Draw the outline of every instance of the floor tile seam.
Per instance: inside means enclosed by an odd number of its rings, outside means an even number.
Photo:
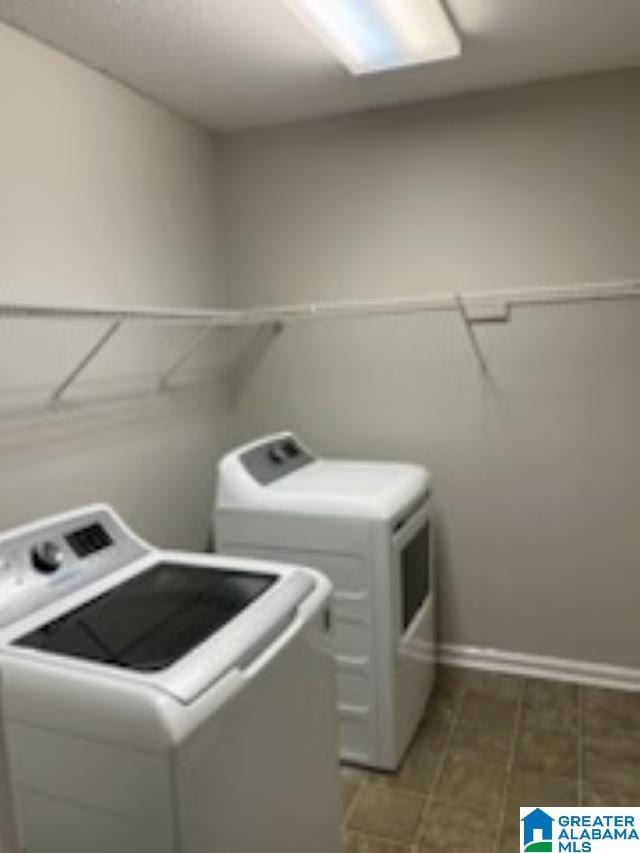
[[[508,804],[508,792],[515,765],[517,743],[521,727],[522,720],[524,713],[525,687],[525,682],[523,682],[518,699],[518,702],[511,742],[506,765],[505,777],[500,809],[497,822],[495,843],[494,847],[495,851],[499,851],[500,841],[505,824]]]
[[[342,821],[342,831],[371,838],[381,841],[411,848],[416,844],[426,806],[427,794],[405,789],[399,789],[372,781],[362,780]],[[349,822],[357,806],[357,801],[361,799],[363,792],[367,786],[386,793],[398,794],[402,797],[421,801],[418,820],[412,841],[405,841],[391,835],[383,835],[350,827]]]
[[[399,793],[403,796],[414,799],[419,799],[422,801],[414,833],[411,841],[402,841],[391,836],[383,837],[377,836],[379,840],[391,841],[396,844],[401,844],[412,849],[418,845],[421,830],[425,813],[427,809],[429,798],[428,794],[409,791],[405,789],[401,789]],[[387,789],[393,792],[393,788]]]
[[[429,798],[431,783],[425,787],[411,786],[398,781],[377,780],[368,783],[380,789],[398,793],[409,796],[424,798]]]
[[[342,818],[342,827],[346,829],[349,820],[357,802],[360,797],[364,784],[364,780],[360,780],[355,783],[357,788]]]
[[[362,839],[371,839],[378,842],[386,844],[391,844],[399,848],[406,848],[413,853],[418,850],[418,844],[416,841],[412,842],[405,842],[393,837],[381,835],[373,832],[364,832],[360,830],[352,830],[348,829],[347,833]]]
[[[436,768],[427,793],[423,810],[421,816],[415,841],[416,850],[420,842],[421,831],[425,825],[425,821],[429,808],[435,800],[434,793],[442,775],[447,758],[450,753],[456,730],[460,720],[465,697],[467,692],[467,688],[462,687],[456,701],[449,730],[443,744],[441,754],[437,762]]]
[[[584,690],[580,685],[578,688],[578,766],[577,770],[578,778],[578,804],[583,807],[584,801]]]
[[[422,802],[416,827],[411,840],[405,840],[391,834],[382,834],[374,832],[351,828],[345,826],[346,831],[359,835],[375,839],[375,840],[400,846],[404,846],[412,849],[414,845],[418,844],[419,833],[425,808],[425,802]],[[426,795],[420,795],[410,795],[415,799],[426,801]]]

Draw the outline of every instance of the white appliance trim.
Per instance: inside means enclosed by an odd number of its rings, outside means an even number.
[[[438,651],[439,662],[446,665],[541,678],[623,690],[640,691],[640,668],[625,667],[609,664],[536,655],[528,653],[510,651],[456,644],[440,644]]]

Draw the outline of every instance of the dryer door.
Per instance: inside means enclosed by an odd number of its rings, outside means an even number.
[[[414,512],[403,526],[394,533],[392,548],[392,593],[394,609],[394,624],[391,695],[393,699],[394,709],[387,766],[397,766],[422,716],[435,674],[435,578],[433,554],[433,526],[428,501]]]
[[[433,529],[427,502],[414,511],[405,521],[395,528],[392,542],[393,560],[397,578],[397,595],[399,599],[399,610],[400,620],[397,633],[401,636],[408,632],[420,611],[433,594]]]
[[[414,535],[404,546],[400,552],[400,559],[402,579],[402,599],[401,603],[402,615],[402,634],[409,628],[414,618],[430,594],[431,582],[431,538],[432,534],[430,520],[427,518],[422,526],[418,528]]]

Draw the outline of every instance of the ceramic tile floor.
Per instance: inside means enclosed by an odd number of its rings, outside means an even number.
[[[516,853],[518,849],[519,805],[640,805],[640,693],[629,693],[459,669],[441,668],[437,686],[422,724],[398,772],[394,774],[380,774],[343,767],[344,853]]]

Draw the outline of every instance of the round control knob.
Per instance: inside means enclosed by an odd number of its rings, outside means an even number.
[[[283,452],[279,448],[275,447],[271,447],[268,452],[268,456],[271,461],[275,464],[279,465],[285,463],[285,458]]]
[[[64,557],[62,550],[55,542],[47,541],[33,548],[31,552],[31,560],[34,568],[38,571],[44,573],[52,573],[56,571],[61,567]]]

